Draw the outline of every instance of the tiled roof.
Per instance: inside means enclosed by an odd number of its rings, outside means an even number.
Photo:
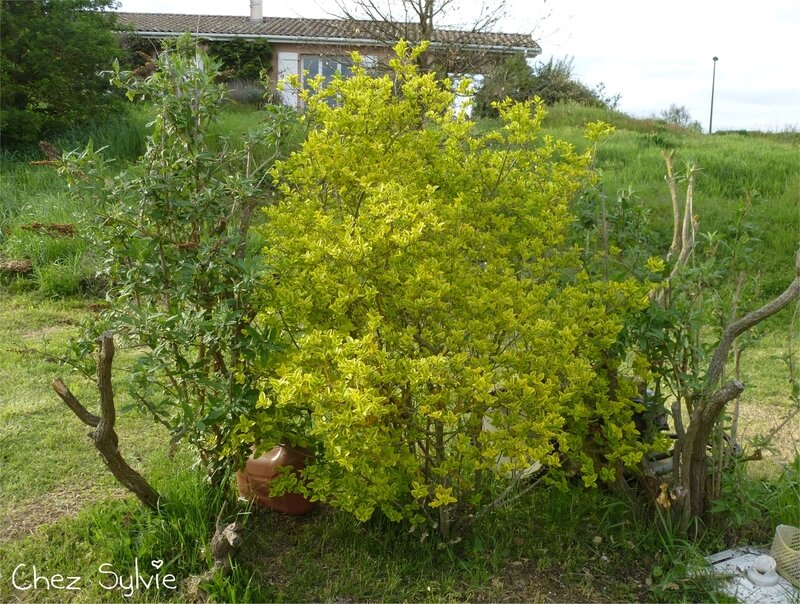
[[[336,19],[311,19],[266,17],[254,22],[248,16],[225,16],[119,12],[118,17],[121,24],[139,33],[174,35],[187,32],[216,37],[262,37],[274,41],[283,41],[323,43],[381,43],[387,38],[382,32],[384,24],[372,21]],[[489,49],[499,52],[521,51],[530,56],[538,55],[542,50],[530,35],[487,32],[470,32],[441,29],[434,32],[432,43],[439,45],[456,45]],[[413,41],[416,28],[411,24],[390,24],[404,35]]]

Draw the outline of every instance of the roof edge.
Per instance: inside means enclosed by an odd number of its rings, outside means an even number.
[[[375,39],[292,36],[284,36],[269,34],[261,34],[249,33],[245,34],[172,31],[142,31],[120,30],[116,33],[133,33],[146,38],[158,38],[175,37],[188,33],[194,37],[212,40],[245,39],[263,39],[270,42],[289,43],[323,44],[336,46],[341,45],[390,46],[388,42]],[[460,48],[475,50],[488,50],[494,52],[507,54],[521,52],[528,58],[533,58],[541,54],[541,47],[534,41],[532,47],[518,46],[465,43],[459,45]],[[440,48],[449,45],[444,42],[430,41],[430,48]]]
[[[214,40],[242,38],[247,39],[265,39],[269,41],[288,43],[322,44],[343,45],[347,44],[389,46],[389,42],[375,38],[342,37],[318,35],[319,36],[265,34],[253,32],[243,33],[232,33],[189,31],[193,36]],[[541,55],[542,49],[530,34],[499,32],[478,32],[453,29],[441,28],[434,31],[452,34],[525,37],[531,41],[529,45],[468,42],[456,42],[461,48],[477,50],[486,50],[497,53],[509,53],[522,52],[528,59]],[[177,36],[188,32],[175,30],[162,31],[136,29],[135,20],[137,16],[156,17],[175,17],[185,19],[197,19],[200,27],[200,19],[218,17],[239,19],[248,24],[257,24],[244,15],[208,15],[173,13],[114,12],[118,15],[133,20],[134,30],[119,30],[119,33],[134,33],[141,36],[153,38]],[[339,21],[344,22],[349,21],[342,19],[303,18],[295,17],[262,17],[261,23],[271,19],[299,22],[314,22],[327,23]],[[448,46],[447,42],[431,41],[431,46],[437,48]],[[373,20],[353,19],[357,23],[373,23]]]

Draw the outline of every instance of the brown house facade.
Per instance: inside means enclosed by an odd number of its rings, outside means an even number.
[[[349,68],[348,57],[350,52],[356,50],[362,55],[367,64],[381,61],[390,53],[392,44],[386,37],[379,24],[371,21],[336,19],[317,19],[262,17],[261,0],[251,0],[251,16],[190,15],[153,13],[118,13],[119,22],[137,36],[154,39],[173,37],[189,32],[199,38],[211,40],[252,39],[268,40],[273,52],[271,81],[276,82],[288,74],[313,76],[320,74],[327,78],[337,71],[346,72]],[[480,56],[496,59],[508,54],[521,53],[530,59],[542,53],[539,46],[529,35],[486,32],[473,32],[440,29],[433,32],[431,46],[432,51],[457,48],[462,56]],[[296,90],[283,90],[280,97],[287,106],[298,106]]]

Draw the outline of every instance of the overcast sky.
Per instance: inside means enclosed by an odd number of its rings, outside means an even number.
[[[609,94],[621,94],[619,109],[636,116],[656,114],[673,103],[687,107],[692,117],[707,129],[710,109],[713,57],[718,55],[713,129],[746,129],[779,130],[788,127],[800,128],[800,2],[796,0],[763,0],[757,3],[716,0],[673,0],[666,2],[635,0],[512,0],[507,15],[495,29],[513,33],[532,33],[543,49],[542,58],[573,56],[576,76],[592,87],[603,81]],[[120,10],[134,12],[167,12],[197,14],[249,15],[249,0],[122,0]],[[335,0],[263,0],[264,16],[305,17],[328,17],[338,12]],[[463,0],[441,25],[466,25],[478,11],[480,0]]]

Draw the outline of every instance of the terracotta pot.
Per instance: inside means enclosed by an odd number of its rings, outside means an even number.
[[[313,455],[310,451],[303,449],[297,449],[284,445],[279,445],[257,458],[250,457],[247,461],[244,469],[237,472],[237,483],[240,495],[259,505],[290,515],[305,515],[317,507],[317,503],[310,501],[299,494],[289,493],[276,497],[269,496],[270,482],[278,476],[279,469],[286,466],[291,466],[297,474],[305,467],[306,463],[313,460]]]

